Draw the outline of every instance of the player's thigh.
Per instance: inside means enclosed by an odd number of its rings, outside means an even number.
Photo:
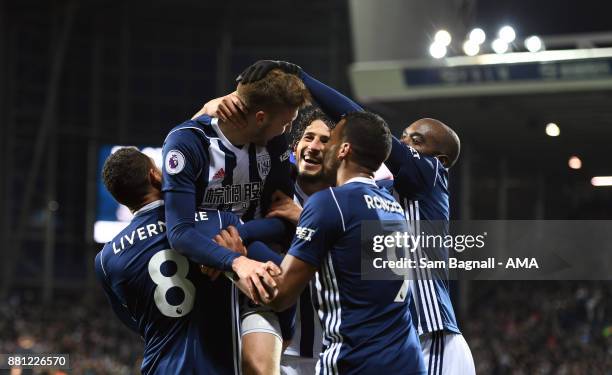
[[[264,374],[280,374],[280,359],[282,351],[282,340],[280,328],[277,315],[272,312],[253,312],[244,316],[241,323],[243,372],[247,375]]]
[[[468,345],[463,336],[455,333],[439,331],[423,335],[420,338],[424,360],[429,374],[436,375],[471,375],[475,374],[475,368],[472,355]]]
[[[290,355],[283,355],[281,359],[281,370],[280,368],[281,375],[312,375],[316,373],[316,368],[317,358],[312,358],[302,357]]]

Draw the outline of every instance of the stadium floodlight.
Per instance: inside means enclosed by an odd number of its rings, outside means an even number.
[[[492,42],[491,46],[494,52],[498,54],[502,54],[508,51],[509,48],[508,43],[501,39],[496,39]]]
[[[463,45],[463,49],[464,53],[468,56],[474,56],[478,54],[480,49],[480,48],[479,44],[475,41],[470,39],[466,41],[465,41]]]
[[[440,43],[436,42],[435,42],[433,43],[432,43],[429,49],[429,52],[431,56],[437,59],[439,59],[445,57],[447,53],[447,49],[446,46]]]
[[[448,47],[450,45],[451,41],[452,40],[451,35],[448,31],[444,30],[441,30],[437,31],[434,37],[434,43],[437,43],[443,45],[444,47]]]
[[[474,28],[474,29],[470,31],[468,38],[469,40],[474,42],[479,45],[485,42],[486,38],[486,35],[483,29],[479,28]]]
[[[558,125],[554,123],[548,123],[546,126],[545,131],[548,136],[552,137],[556,137],[560,135],[560,129]]]
[[[511,43],[515,40],[516,36],[515,30],[510,26],[507,25],[502,27],[499,31],[498,35],[500,39],[504,41],[506,43]]]
[[[582,161],[581,160],[579,157],[574,155],[569,158],[568,163],[569,168],[576,170],[581,169],[582,165]]]
[[[524,42],[525,48],[530,52],[537,52],[543,49],[543,43],[541,39],[537,36],[531,36],[527,38],[526,38]]]
[[[591,183],[592,185],[597,187],[604,186],[612,186],[612,176],[596,176],[591,179]]]

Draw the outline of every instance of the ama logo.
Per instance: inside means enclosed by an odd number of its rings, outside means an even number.
[[[167,173],[173,175],[178,173],[182,171],[185,165],[185,158],[183,154],[178,150],[170,150],[166,156],[164,165]]]

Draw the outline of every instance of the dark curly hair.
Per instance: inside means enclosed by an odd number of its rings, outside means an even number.
[[[293,122],[291,134],[291,146],[293,150],[295,148],[303,136],[306,128],[316,120],[322,121],[331,130],[335,127],[335,123],[319,108],[313,105],[306,107],[299,111],[298,116]]]
[[[102,169],[102,176],[103,182],[106,188],[117,201],[131,209],[139,206],[142,202],[143,198],[149,191],[151,184],[149,178],[149,172],[154,166],[150,158],[134,147],[124,147],[116,151],[107,158]]]

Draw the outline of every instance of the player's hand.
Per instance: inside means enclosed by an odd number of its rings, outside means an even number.
[[[282,218],[296,225],[297,225],[300,216],[303,208],[292,199],[281,191],[278,190],[273,193],[272,198],[272,202],[268,213],[265,217],[277,217]]]
[[[216,115],[220,120],[237,128],[245,128],[248,124],[247,119],[248,109],[246,105],[236,92],[234,92],[221,98],[216,109]]]
[[[221,232],[212,239],[218,244],[242,255],[245,256],[247,255],[247,250],[243,243],[238,231],[234,226],[229,226],[225,229],[221,230]]]
[[[236,79],[237,82],[245,84],[260,80],[266,76],[272,69],[279,69],[289,74],[299,75],[302,70],[300,66],[285,61],[271,60],[259,60],[244,70]]]
[[[214,99],[206,103],[199,112],[194,115],[192,119],[196,118],[202,115],[206,115],[219,118],[221,121],[238,128],[243,128],[247,126],[247,117],[248,109],[246,105],[238,95],[235,91],[223,97]]]
[[[237,286],[251,299],[255,302],[260,304],[264,304],[268,303],[275,298],[278,292],[277,285],[274,277],[281,275],[281,270],[277,265],[270,261],[263,263],[252,260],[242,256],[235,259],[232,264],[232,268],[238,277]]]
[[[227,227],[229,228],[223,230],[217,235],[213,239],[216,243],[242,255],[247,256],[247,250],[242,241],[238,232],[236,228],[232,226]],[[218,278],[222,271],[202,265],[200,265],[200,269],[202,273],[206,274],[213,282]]]

